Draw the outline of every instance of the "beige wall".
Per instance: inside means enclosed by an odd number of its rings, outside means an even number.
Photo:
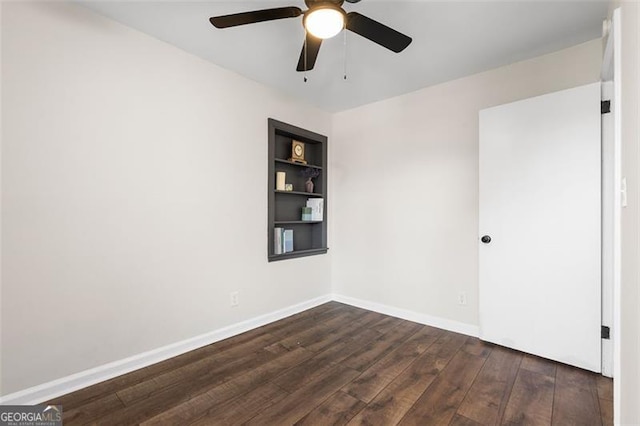
[[[484,108],[563,89],[599,81],[602,51],[601,40],[595,40],[566,50],[424,89],[413,93],[333,115],[333,137],[330,158],[334,209],[332,213],[333,259],[332,283],[335,293],[431,316],[478,326],[478,111]],[[457,297],[459,291],[467,294],[468,306],[459,306]]]
[[[2,3],[2,88],[2,155],[2,394],[6,394],[207,332],[330,293],[330,255],[267,264],[266,234],[267,116],[326,134],[330,131],[330,115],[286,98],[274,91],[77,6],[55,2],[36,4]],[[230,308],[230,291],[240,291],[240,307]]]

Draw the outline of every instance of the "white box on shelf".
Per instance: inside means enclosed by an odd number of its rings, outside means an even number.
[[[308,198],[306,205],[307,207],[311,207],[312,211],[311,218],[312,221],[323,221],[324,201],[322,198]]]

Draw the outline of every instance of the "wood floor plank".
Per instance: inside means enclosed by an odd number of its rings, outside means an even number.
[[[608,400],[613,400],[613,379],[600,375],[596,375],[596,383],[598,394],[598,398]]]
[[[111,412],[120,410],[124,408],[124,404],[120,400],[115,394],[109,394],[101,398],[93,400],[85,405],[67,410],[66,411],[63,405],[63,423],[66,425],[87,424],[100,417]]]
[[[404,341],[420,330],[423,326],[419,324],[406,321],[400,324],[387,333],[382,335],[375,340],[362,347],[343,361],[344,365],[352,369],[362,372],[374,363],[388,354],[396,347]]]
[[[433,344],[442,334],[440,330],[425,326],[421,330],[416,333],[385,357],[381,359],[363,372],[360,376],[346,386],[343,390],[347,393],[354,396],[360,400],[368,403],[383,389],[391,382],[409,365],[413,362]]]
[[[156,377],[133,386],[119,391],[116,393],[126,406],[134,405],[139,400],[151,398],[158,392],[162,392],[174,386],[178,386],[186,381],[201,381],[205,377],[212,378],[216,377],[220,380],[225,377],[226,372],[230,370],[239,371],[246,366],[255,364],[265,362],[278,356],[271,352],[264,350],[252,351],[231,360],[220,360],[216,357],[207,358],[180,368],[175,370],[171,370]]]
[[[457,412],[464,417],[486,425],[496,425],[502,417],[523,357],[522,353],[502,347],[496,346],[492,351],[459,408]]]
[[[146,426],[173,424],[186,424],[217,410],[219,406],[229,400],[245,393],[276,377],[291,367],[300,363],[312,356],[314,354],[302,348],[298,348],[246,372],[240,376],[184,400],[174,406],[147,418],[148,420],[142,424]]]
[[[359,350],[365,345],[379,337],[379,333],[373,330],[365,330],[353,338],[348,337],[336,342],[333,346],[324,351],[317,354],[289,370],[274,380],[277,385],[289,392],[293,392],[297,389],[316,379],[330,369],[336,364],[341,362],[353,353]]]
[[[534,372],[526,369],[520,368],[515,382],[503,417],[502,424],[513,425],[551,425],[553,403],[554,385],[554,379],[546,375]]]
[[[596,385],[601,415],[602,423],[605,426],[613,425],[613,379],[600,375],[596,375]]]
[[[351,396],[341,391],[339,391],[299,421],[296,425],[301,426],[306,425],[310,426],[325,425],[343,425],[348,423],[366,404],[358,399]]]
[[[601,399],[599,401],[600,406],[601,420],[603,426],[613,426],[613,403],[611,400]]]
[[[461,349],[462,350],[472,355],[487,358],[492,351],[497,345],[491,343],[485,342],[477,338],[472,338],[467,340]]]
[[[403,319],[387,316],[378,322],[371,325],[372,329],[379,332],[380,334],[384,334],[392,330],[399,325],[405,321]]]
[[[264,351],[265,350],[274,354],[280,354],[285,353],[290,351],[290,349],[286,347],[279,342],[277,342],[270,345],[264,347]]]
[[[486,361],[488,353],[483,352],[478,355],[474,355],[464,350],[459,350],[433,382],[405,415],[400,423],[402,425],[448,424],[453,419],[460,404]],[[473,342],[476,338],[470,338],[467,340]]]
[[[195,425],[237,425],[242,424],[266,408],[282,400],[289,394],[273,383],[266,383],[251,390],[240,396],[226,402],[207,412],[208,413],[191,424]]]
[[[445,333],[383,390],[361,411],[352,420],[349,424],[354,425],[377,424],[393,425],[397,424],[418,399],[464,344],[467,338],[461,335],[453,333]]]
[[[256,361],[268,360],[276,356],[273,352],[261,350],[266,346],[270,345],[274,338],[268,334],[240,345],[234,348],[169,371],[125,389],[120,390],[116,392],[118,396],[127,406],[138,400],[152,396],[158,390],[167,388],[183,381],[224,370],[232,364],[237,363],[251,364]]]
[[[365,315],[364,315],[356,321],[358,326],[371,328],[375,324],[388,316],[377,312],[371,311],[366,311]]]
[[[248,425],[256,425],[261,426],[269,424],[293,424],[301,419],[322,403],[330,396],[358,375],[357,371],[348,368],[341,365],[335,365],[322,376],[314,381],[292,393],[286,398],[271,406],[247,422]]]
[[[525,354],[521,364],[521,368],[530,371],[545,375],[549,377],[555,377],[556,373],[556,368],[557,364],[556,362],[529,354]]]
[[[314,324],[299,332],[288,336],[279,341],[280,343],[287,348],[292,349],[301,346],[307,348],[316,342],[321,341],[330,333],[339,330],[342,325],[351,323],[354,320],[364,315],[364,314],[356,316],[346,311],[337,314],[328,320]]]
[[[155,389],[145,398],[134,401],[133,405],[128,405],[122,410],[103,417],[100,423],[107,424],[122,424],[125,418],[133,420],[136,424],[183,403],[196,396],[244,374],[249,369],[255,368],[278,356],[266,351],[262,351],[254,354],[248,354],[236,361],[228,364],[218,365],[207,372],[198,377],[191,377],[186,380],[174,383],[170,386]]]
[[[288,327],[297,326],[300,324],[313,324],[322,316],[330,316],[338,312],[341,312],[348,308],[344,305],[336,302],[329,302],[293,315],[289,316],[277,321],[267,324],[256,329],[262,332],[280,336],[283,333],[287,333]]]
[[[347,323],[342,325],[336,329],[331,331],[318,340],[305,343],[304,347],[309,350],[315,352],[321,352],[333,346],[336,342],[345,338],[351,338],[360,334],[367,330],[375,331],[369,328],[370,325],[378,321],[379,321],[381,314],[374,312],[368,312]],[[381,334],[376,332],[379,336]]]
[[[584,370],[564,365],[558,365],[556,374],[555,389],[552,424],[557,425],[567,425],[571,424],[580,425],[589,425],[600,426],[602,422],[596,385],[594,375]]]
[[[147,418],[139,421],[140,426],[160,426],[168,424],[176,425],[189,424],[205,415],[212,407],[221,402],[223,403],[237,394],[237,391],[232,381],[222,384],[209,391],[191,397],[166,410],[161,411],[157,414],[153,416],[147,416]],[[222,395],[222,401],[216,400],[216,394]]]
[[[276,335],[283,338],[293,334],[301,332],[314,325],[328,320],[342,313],[347,312],[351,315],[353,315],[348,306],[338,304],[332,308],[316,315],[309,315],[279,324],[279,321],[273,325],[268,325],[270,334]]]
[[[490,424],[488,423],[480,423],[470,419],[464,416],[459,414],[455,414],[453,418],[449,424],[449,426],[485,426]]]

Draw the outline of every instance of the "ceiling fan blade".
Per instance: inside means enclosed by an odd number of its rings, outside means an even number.
[[[260,10],[214,17],[210,17],[211,24],[218,28],[225,28],[248,24],[274,20],[288,18],[292,18],[300,16],[302,14],[302,10],[297,7],[284,7],[280,8],[276,8]]]
[[[347,16],[346,28],[384,47],[397,53],[402,51],[412,42],[411,38],[389,27],[356,12],[349,12]]]
[[[322,41],[322,39],[315,37],[308,33],[307,32],[306,42],[303,46],[300,56],[296,71],[308,71],[313,69],[319,52]],[[305,61],[305,53],[306,55],[306,64]]]
[[[362,0],[345,0],[349,3],[357,3],[361,1]]]

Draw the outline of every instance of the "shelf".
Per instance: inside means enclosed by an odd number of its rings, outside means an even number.
[[[281,194],[302,195],[311,197],[322,198],[324,194],[316,193],[311,193],[299,191],[290,191],[274,190],[275,193],[280,194]]]
[[[267,189],[268,200],[267,219],[267,257],[269,262],[323,254],[327,253],[327,228],[328,224],[327,207],[328,188],[327,183],[328,166],[327,157],[327,136],[269,118],[268,123],[268,164]],[[287,229],[293,231],[293,247],[296,251],[275,255],[276,229]],[[302,208],[306,207],[307,202],[323,203],[324,209],[321,220],[302,220]],[[293,140],[304,142],[305,146],[305,158],[309,164],[290,161]],[[314,180],[314,192],[305,192],[307,179],[303,176],[306,166],[319,174]],[[276,190],[276,172],[283,172],[287,175],[285,181],[293,187],[295,191]]]
[[[279,159],[277,158],[273,160],[278,163],[282,163],[296,166],[313,168],[317,169],[322,170],[322,168],[323,167],[309,164],[304,164],[283,159]]]
[[[324,247],[325,248],[317,248],[305,250],[300,250],[286,253],[277,255],[269,255],[268,258],[269,261],[274,261],[307,256],[318,254],[323,254],[328,252],[328,248]]]
[[[323,221],[307,221],[297,220],[295,221],[274,221],[274,225],[278,225],[301,224],[314,224],[323,223]]]

